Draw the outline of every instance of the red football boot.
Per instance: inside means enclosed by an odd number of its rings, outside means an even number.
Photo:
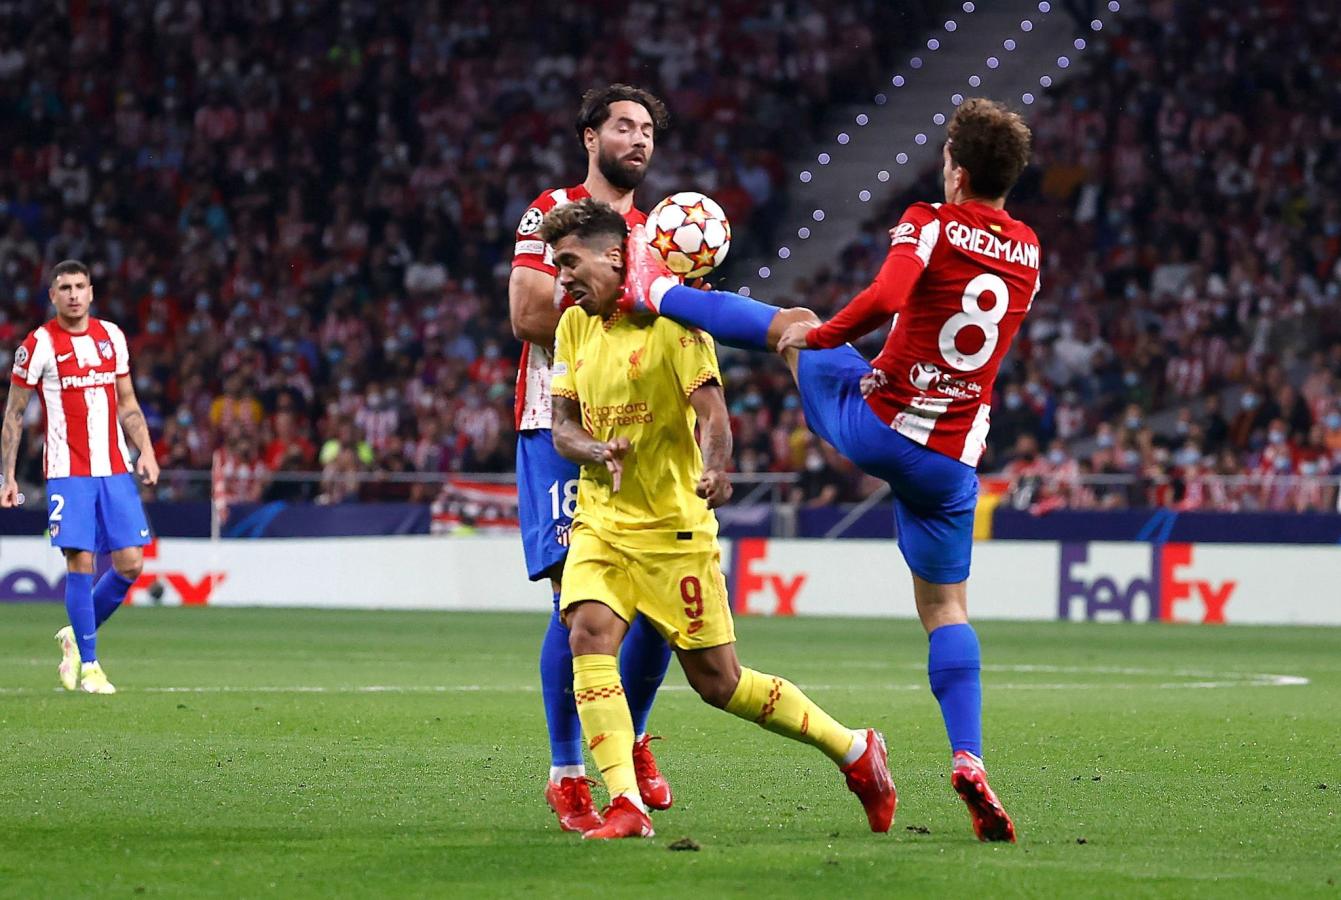
[[[1015,827],[988,783],[982,762],[970,753],[961,751],[955,753],[951,784],[965,802],[971,815],[974,831],[980,841],[1016,842]]]
[[[589,788],[593,781],[585,777],[563,777],[559,783],[548,782],[544,794],[547,804],[556,813],[562,830],[581,833],[602,826],[602,819],[599,813],[595,810]]]
[[[604,823],[596,828],[583,832],[583,838],[600,840],[633,837],[650,838],[655,834],[650,817],[624,796],[618,796],[603,811]]]
[[[656,760],[650,748],[650,741],[661,738],[645,735],[636,741],[633,747],[633,760],[640,796],[644,804],[651,809],[664,810],[671,808],[673,801],[672,791],[666,779],[659,771]]]
[[[887,766],[887,749],[882,735],[873,728],[866,731],[867,745],[865,752],[856,760],[841,770],[846,777],[847,786],[860,800],[866,812],[870,828],[873,832],[882,833],[889,831],[893,821],[897,805],[897,793]]]
[[[626,270],[623,290],[617,302],[618,308],[626,313],[659,314],[660,299],[669,288],[681,284],[680,279],[667,268],[662,260],[643,238],[641,227],[631,231],[626,244]]]

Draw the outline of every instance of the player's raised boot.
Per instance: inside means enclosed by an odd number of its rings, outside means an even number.
[[[659,314],[660,301],[667,289],[681,284],[680,279],[671,272],[660,258],[642,239],[640,230],[634,230],[626,241],[626,273],[622,292],[617,301],[618,308],[627,313]]]
[[[60,681],[65,690],[70,691],[75,690],[78,684],[81,661],[77,644],[72,627],[67,625],[59,630],[54,636],[59,646],[62,654],[62,659],[58,669]]]
[[[841,769],[846,778],[847,786],[860,800],[866,813],[871,831],[879,833],[887,832],[891,827],[897,807],[897,793],[887,766],[887,750],[882,734],[874,729],[868,729],[866,733],[867,744],[865,752],[856,760]]]
[[[660,738],[644,734],[641,738],[637,739],[633,747],[633,760],[640,796],[645,805],[651,809],[660,810],[668,810],[673,804],[673,795],[669,784],[666,779],[660,772],[655,758],[650,748],[650,741]]]
[[[116,688],[110,683],[98,662],[83,663],[80,672],[80,682],[79,687],[82,691],[93,694],[116,694]]]
[[[634,803],[624,796],[617,796],[603,812],[604,824],[583,834],[584,839],[602,840],[635,837],[650,838],[655,834],[650,817]]]
[[[604,822],[593,804],[589,787],[593,782],[588,778],[579,776],[563,778],[557,783],[549,781],[545,791],[545,799],[550,808],[556,813],[561,829],[565,831],[581,833],[600,827]]]
[[[951,784],[968,806],[976,836],[982,841],[1016,842],[1016,835],[1013,823],[988,783],[982,761],[969,752],[961,751],[955,753]]]

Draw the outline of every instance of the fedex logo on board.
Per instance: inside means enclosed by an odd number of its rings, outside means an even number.
[[[795,599],[808,578],[802,573],[787,576],[767,569],[765,565],[769,540],[762,538],[743,538],[735,541],[732,568],[732,589],[730,593],[734,613],[738,615],[765,613],[782,616],[795,616]]]
[[[1226,624],[1226,611],[1237,585],[1237,580],[1196,578],[1193,544],[1173,543],[1158,545],[1065,543],[1061,545],[1058,590],[1058,618],[1063,620],[1200,622],[1206,624]]]

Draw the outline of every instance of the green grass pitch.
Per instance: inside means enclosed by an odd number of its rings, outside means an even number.
[[[54,632],[64,617],[59,606],[0,606],[0,896],[436,897],[663,896],[863,897],[868,896],[1339,896],[1341,875],[1341,632],[1323,629],[982,623],[988,762],[992,780],[1021,832],[1019,846],[979,845],[947,778],[948,753],[937,708],[924,682],[925,639],[914,621],[746,619],[738,623],[742,660],[757,669],[789,676],[844,723],[882,728],[901,803],[890,835],[872,835],[834,768],[819,754],[704,706],[673,671],[652,715],[659,759],[676,792],[676,807],[655,817],[656,839],[592,845],[560,831],[540,797],[548,761],[535,660],[546,615],[131,608],[113,618],[100,643],[103,665],[122,693],[110,698],[64,693],[57,688]],[[683,836],[701,845],[698,852],[668,851]]]

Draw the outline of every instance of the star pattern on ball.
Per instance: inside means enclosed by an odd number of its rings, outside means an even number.
[[[673,251],[677,249],[673,233],[656,227],[654,237],[648,242],[664,257],[669,256]]]
[[[702,225],[714,216],[705,208],[701,200],[692,205],[684,208],[686,223],[690,223]]]
[[[706,245],[696,252],[689,255],[694,264],[694,269],[711,268],[715,266],[717,261],[716,259],[717,249]]]

